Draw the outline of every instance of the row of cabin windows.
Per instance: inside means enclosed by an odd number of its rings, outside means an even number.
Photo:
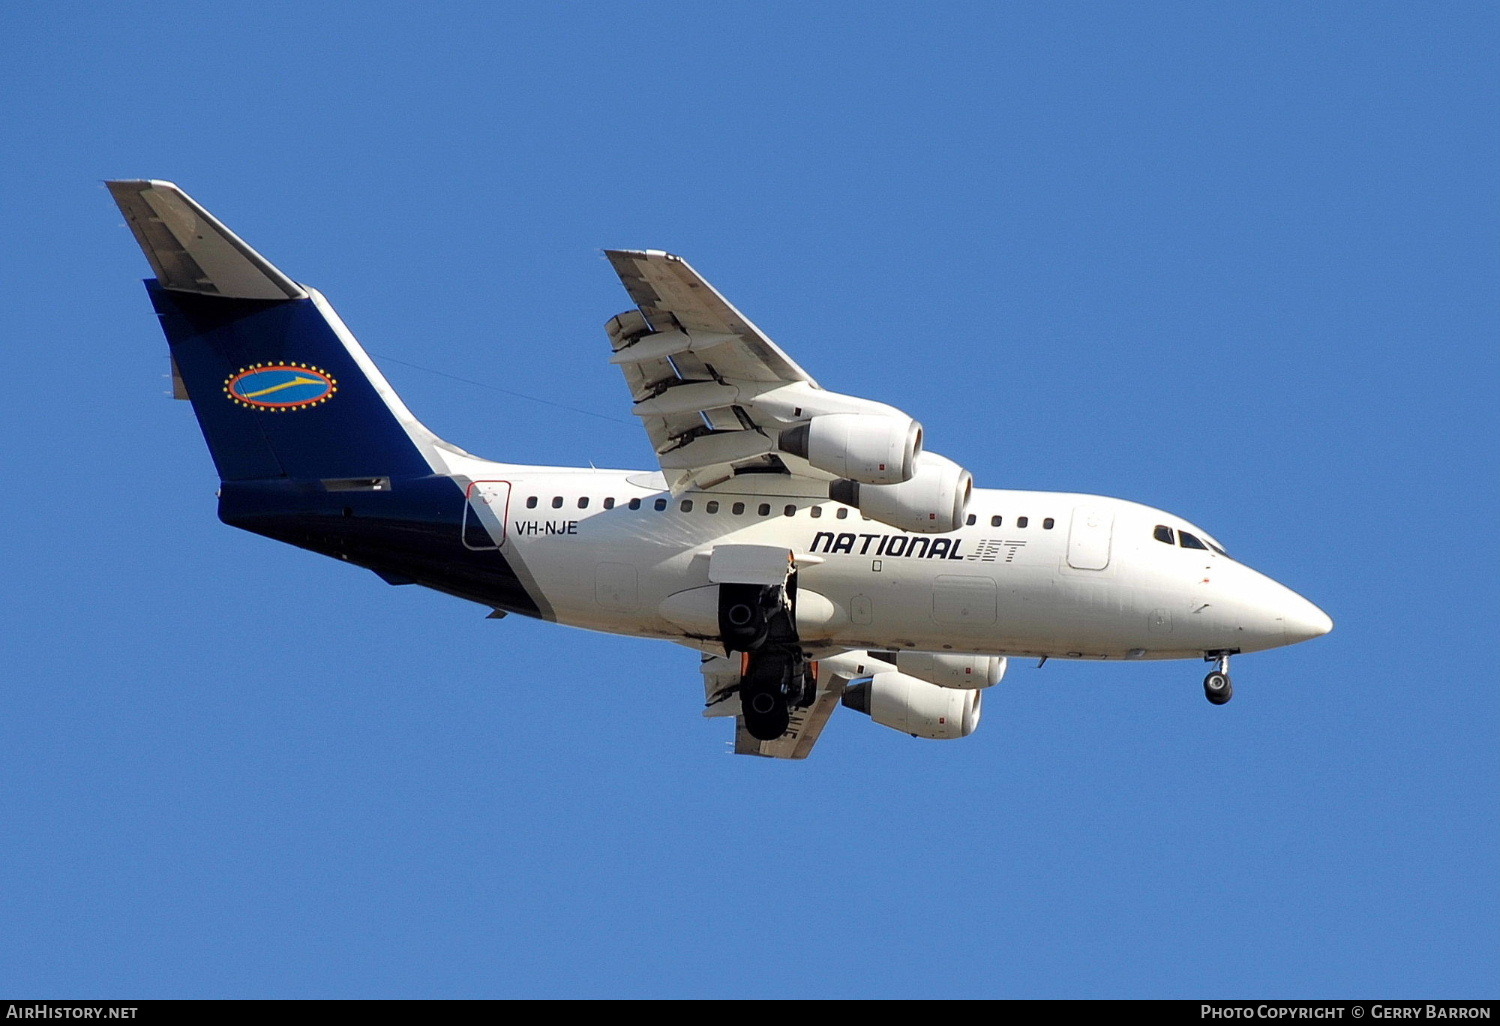
[[[614,508],[616,501],[614,497],[607,497],[602,500],[601,507],[606,510]],[[590,498],[585,496],[577,499],[577,507],[584,510],[590,506]],[[551,501],[552,508],[560,508],[565,504],[562,496],[554,496]],[[536,508],[539,500],[533,495],[526,500],[526,508],[531,509]],[[629,509],[639,509],[641,504],[639,499],[631,499]]]
[[[715,515],[721,511],[721,503],[717,500],[708,500],[703,505],[704,512]],[[731,515],[744,515],[748,509],[745,502],[734,502],[730,506]],[[768,503],[759,503],[755,514],[764,517],[772,515],[772,506]],[[682,512],[691,512],[696,507],[693,499],[682,499],[679,504]],[[670,500],[659,498],[654,500],[653,507],[656,511],[666,511]],[[613,497],[606,497],[601,502],[601,507],[606,510],[613,509],[617,503]],[[838,507],[834,514],[837,519],[847,519],[850,511],[848,507]],[[813,518],[821,518],[824,514],[822,506],[809,507],[809,515]],[[789,517],[796,516],[799,507],[789,504],[784,507],[783,514]],[[628,501],[629,510],[638,510],[642,508],[642,499],[633,498]],[[525,505],[529,509],[537,508],[539,501],[538,496],[527,497]],[[590,497],[577,498],[577,507],[582,510],[590,507]],[[563,508],[564,497],[554,496],[551,500],[551,508]]]
[[[1028,516],[1015,517],[1014,526],[1021,529],[1029,527],[1030,520]],[[1004,518],[998,514],[990,517],[990,527],[1002,527]],[[1042,522],[1042,529],[1050,530],[1055,527],[1055,518],[1047,517]],[[968,514],[966,521],[966,526],[974,526],[978,520],[974,514]]]
[[[1164,525],[1156,525],[1153,532],[1153,537],[1158,541],[1168,545],[1178,544],[1181,548],[1204,550],[1211,550],[1221,555],[1229,555],[1222,548],[1210,542],[1205,542],[1186,530],[1177,529],[1174,540],[1174,529]]]
[[[720,512],[721,504],[718,500],[709,500],[704,503],[704,513],[715,514]],[[748,506],[743,502],[734,502],[730,507],[731,515],[744,515]],[[772,515],[772,506],[767,503],[760,503],[756,510],[757,515],[764,517]],[[670,503],[666,498],[657,498],[653,503],[655,511],[665,511]],[[834,515],[836,519],[848,519],[850,508],[841,506],[836,509]],[[811,518],[821,518],[824,514],[822,506],[812,506],[807,510]],[[615,497],[604,497],[601,502],[602,509],[608,510],[616,507]],[[694,508],[694,500],[686,499],[680,501],[681,512],[691,512]],[[1014,526],[1023,529],[1028,527],[1030,518],[1026,516],[1016,517]],[[798,510],[797,505],[789,504],[783,508],[783,516],[794,517]],[[590,505],[590,497],[584,496],[577,499],[577,509],[587,509]],[[628,501],[628,509],[639,510],[643,504],[641,498],[633,498]],[[526,499],[526,509],[536,509],[539,503],[539,497],[531,496]],[[565,500],[562,496],[554,496],[551,500],[551,508],[562,508]],[[1003,516],[995,515],[990,518],[990,526],[999,527],[1003,525]],[[1055,526],[1055,518],[1047,517],[1042,522],[1043,529],[1050,530]],[[978,520],[974,514],[969,514],[966,520],[966,526],[974,526]]]

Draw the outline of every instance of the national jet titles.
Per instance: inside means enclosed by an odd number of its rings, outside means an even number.
[[[220,476],[219,515],[228,524],[368,568],[391,584],[418,584],[507,612],[631,636],[672,640],[696,651],[707,715],[735,720],[737,753],[806,758],[833,711],[842,704],[906,734],[937,739],[968,736],[979,724],[984,689],[1001,681],[1009,659],[1202,659],[1213,664],[1203,688],[1215,705],[1230,700],[1229,657],[1292,644],[1328,633],[1332,621],[1311,602],[1235,560],[1209,533],[1168,513],[1132,502],[1084,494],[975,489],[968,470],[926,448],[922,425],[895,407],[824,389],[679,257],[661,251],[605,251],[635,306],[609,320],[610,362],[621,370],[659,466],[652,470],[601,471],[485,461],[435,436],[407,409],[322,295],[288,277],[170,182],[136,180],[107,183],[155,274],[145,285],[169,343],[175,396],[190,400]]]

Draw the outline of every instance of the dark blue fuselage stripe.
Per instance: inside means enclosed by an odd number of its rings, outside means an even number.
[[[393,482],[390,491],[326,492],[319,483],[282,480],[224,483],[220,495],[219,517],[227,524],[375,570],[385,576],[401,578],[475,602],[531,616],[541,616],[539,606],[503,555],[495,549],[476,551],[463,545],[462,528],[465,495],[457,482],[445,476],[435,475]]]

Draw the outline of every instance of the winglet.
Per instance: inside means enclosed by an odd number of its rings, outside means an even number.
[[[121,180],[105,182],[151,265],[161,286],[168,290],[232,298],[276,301],[307,298],[307,292],[244,242],[173,183],[155,180]]]

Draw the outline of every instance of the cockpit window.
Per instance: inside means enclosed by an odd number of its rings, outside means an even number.
[[[1231,558],[1227,552],[1218,545],[1212,542],[1208,542],[1209,547],[1215,552],[1227,558]]]
[[[1206,550],[1209,548],[1205,544],[1194,535],[1186,531],[1179,531],[1180,547],[1195,549]]]
[[[1158,541],[1170,545],[1175,544],[1174,533],[1172,528],[1164,525],[1158,525],[1154,528],[1153,537]]]

